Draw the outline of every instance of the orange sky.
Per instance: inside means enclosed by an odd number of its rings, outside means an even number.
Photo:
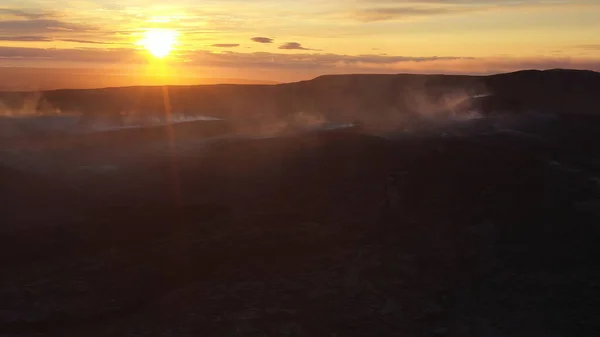
[[[124,76],[138,76],[163,69],[164,77],[175,83],[183,77],[229,77],[289,81],[309,78],[328,73],[377,73],[404,72],[447,73],[489,73],[531,68],[545,69],[558,67],[600,70],[600,0],[575,1],[455,0],[332,0],[328,1],[314,0],[173,0],[166,2],[147,0],[116,1],[96,0],[89,1],[3,0],[0,6],[0,67],[27,67],[108,69]],[[146,31],[159,28],[177,33],[175,49],[159,63],[140,43]]]

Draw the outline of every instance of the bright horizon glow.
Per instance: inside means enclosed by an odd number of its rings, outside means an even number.
[[[574,68],[600,71],[600,0],[427,0],[328,0],[209,0],[198,2],[187,0],[132,0],[128,1],[100,0],[69,1],[65,0],[4,0],[0,6],[0,67],[45,68],[83,68],[102,71],[111,68],[124,77],[131,77],[150,68],[153,79],[159,66],[168,66],[168,76],[161,76],[161,81],[172,83],[188,82],[190,77],[233,78],[286,82],[304,80],[327,74],[356,73],[433,73],[478,75],[532,69]],[[22,76],[14,75],[24,84],[29,83]],[[140,83],[154,84],[153,80],[140,80]],[[15,80],[10,80],[4,85],[15,86]],[[123,83],[116,75],[113,84]]]
[[[144,38],[138,42],[151,54],[155,57],[160,59],[164,58],[170,54],[174,48],[177,41],[177,37],[178,35],[177,31],[170,29],[148,29],[144,34]]]

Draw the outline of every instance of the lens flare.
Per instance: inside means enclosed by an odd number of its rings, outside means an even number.
[[[177,37],[178,35],[177,31],[169,29],[150,29],[145,32],[142,40],[140,40],[140,44],[152,55],[157,58],[163,58],[169,55],[172,51],[177,41]]]

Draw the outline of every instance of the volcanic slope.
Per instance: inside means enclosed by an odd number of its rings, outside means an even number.
[[[0,334],[15,336],[153,336],[176,335],[245,336],[268,335],[309,336],[486,336],[509,335],[595,336],[600,328],[597,321],[600,273],[594,265],[600,256],[598,243],[600,155],[597,149],[599,120],[590,116],[562,116],[539,129],[519,130],[537,136],[527,137],[505,132],[451,136],[430,133],[390,140],[343,130],[258,139],[230,139],[213,143],[198,154],[178,159],[167,155],[111,173],[110,177],[95,176],[96,183],[74,192],[66,185],[70,199],[43,198],[44,205],[67,208],[76,200],[87,216],[82,220],[62,211],[47,218],[54,226],[13,230],[0,236],[0,254],[3,266],[0,276]],[[26,185],[33,175],[6,169],[6,183],[29,188],[37,193],[13,193],[10,222],[19,223],[21,214],[35,211],[28,203],[32,195],[53,195],[60,184],[60,175],[47,184]]]

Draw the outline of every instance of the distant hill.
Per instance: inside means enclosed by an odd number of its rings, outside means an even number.
[[[387,75],[333,75],[323,76],[307,81],[267,86],[263,85],[215,85],[179,86],[159,87],[130,87],[84,90],[57,90],[38,93],[16,92],[0,94],[5,110],[19,111],[27,107],[36,111],[42,111],[84,114],[90,121],[99,116],[132,114],[147,115],[163,115],[166,95],[173,112],[213,116],[240,121],[258,120],[265,121],[269,120],[288,121],[299,118],[312,119],[322,119],[334,122],[361,121],[365,123],[388,125],[417,118],[435,118],[439,116],[474,111],[483,114],[524,113],[532,112],[569,114],[600,113],[600,72],[558,69],[545,71],[531,70],[487,76],[393,74]]]

